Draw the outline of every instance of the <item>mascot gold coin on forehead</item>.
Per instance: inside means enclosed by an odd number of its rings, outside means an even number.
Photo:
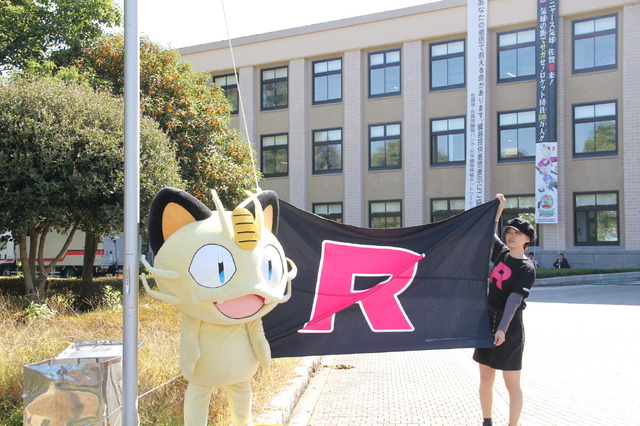
[[[151,290],[143,275],[143,285],[149,294],[178,308],[183,313],[180,346],[180,365],[183,375],[189,383],[186,391],[184,405],[184,418],[186,426],[202,426],[207,424],[210,397],[214,387],[224,386],[227,390],[234,426],[251,424],[251,379],[259,365],[268,369],[271,359],[271,351],[264,332],[261,318],[291,296],[291,280],[296,276],[296,267],[290,259],[286,258],[282,247],[275,236],[278,222],[278,200],[275,191],[265,191],[251,195],[232,212],[225,211],[216,193],[212,191],[216,211],[211,211],[201,202],[186,192],[172,188],[164,188],[156,196],[150,208],[149,221],[149,238],[154,257],[154,267],[142,258],[143,264],[155,278],[159,291]]]

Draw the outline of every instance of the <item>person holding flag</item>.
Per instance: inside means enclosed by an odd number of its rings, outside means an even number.
[[[523,395],[520,384],[524,338],[523,311],[526,306],[524,301],[535,281],[535,267],[525,253],[527,247],[535,238],[535,230],[532,224],[522,218],[515,218],[508,221],[504,227],[505,243],[503,243],[496,234],[491,259],[494,265],[490,276],[488,297],[490,326],[494,337],[494,347],[474,349],[473,359],[479,363],[480,375],[479,395],[483,417],[483,426],[492,425],[493,387],[497,370],[502,370],[505,384],[509,394],[509,425],[514,426],[518,424],[523,404]],[[507,199],[503,194],[496,194],[499,206],[496,216],[496,229]]]

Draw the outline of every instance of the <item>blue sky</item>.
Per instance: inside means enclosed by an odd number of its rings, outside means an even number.
[[[207,0],[137,0],[139,18],[138,23],[140,33],[148,35],[153,41],[176,48],[222,40],[227,40],[227,34],[223,11],[223,1],[231,38],[262,33],[346,18],[433,2],[435,0],[395,0],[391,2],[379,0]],[[115,0],[121,6],[125,0]]]

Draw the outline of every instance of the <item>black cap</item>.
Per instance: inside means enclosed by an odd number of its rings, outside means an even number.
[[[513,228],[520,232],[524,233],[525,235],[529,236],[531,242],[533,242],[535,238],[535,228],[531,223],[525,220],[518,217],[508,221],[503,229],[509,228]]]

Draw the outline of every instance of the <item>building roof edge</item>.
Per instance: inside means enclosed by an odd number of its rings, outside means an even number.
[[[407,16],[422,13],[462,6],[467,4],[467,0],[442,0],[434,2],[387,11],[336,20],[322,23],[312,24],[304,26],[235,38],[230,40],[233,46],[238,46],[256,43],[317,32],[364,24]],[[219,41],[184,47],[177,49],[181,55],[186,55],[227,48],[230,45],[228,39]]]

